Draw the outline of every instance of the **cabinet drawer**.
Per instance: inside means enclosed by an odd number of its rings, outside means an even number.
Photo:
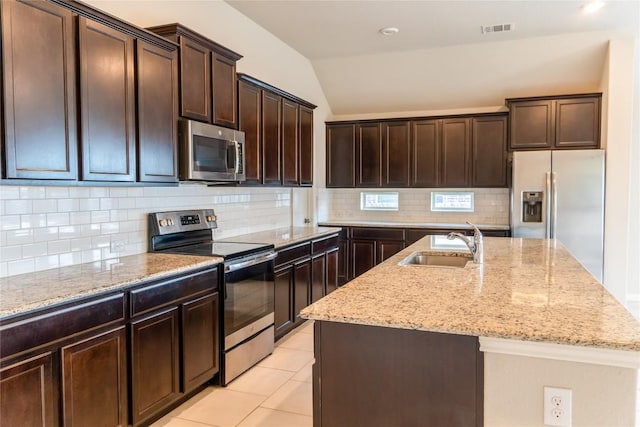
[[[76,305],[40,315],[35,315],[28,319],[5,325],[0,327],[0,341],[2,345],[0,349],[0,359],[49,343],[110,323],[124,320],[125,313],[124,304],[124,293],[119,293],[105,298]]]
[[[351,239],[389,240],[404,240],[404,229],[382,228],[351,228]]]
[[[289,263],[293,261],[302,258],[311,256],[311,242],[305,242],[305,243],[278,251],[277,256],[275,263],[277,267],[278,266]]]
[[[315,255],[325,252],[333,248],[337,247],[338,243],[338,235],[334,235],[320,240],[316,240],[312,242],[312,254]]]
[[[189,297],[210,292],[215,292],[218,288],[218,273],[217,268],[200,272],[166,281],[162,281],[158,283],[131,291],[130,297],[131,317],[136,316],[185,299]]]

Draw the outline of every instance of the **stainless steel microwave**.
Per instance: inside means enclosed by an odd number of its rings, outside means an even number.
[[[205,181],[210,182],[233,181],[245,181],[244,144],[244,132],[209,124],[183,119],[179,119],[179,137],[180,179],[187,181]]]

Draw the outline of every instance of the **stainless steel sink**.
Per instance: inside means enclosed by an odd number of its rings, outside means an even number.
[[[460,255],[441,255],[425,252],[415,252],[400,262],[400,265],[415,265],[435,267],[443,267],[464,268],[468,262],[472,260],[472,256]]]

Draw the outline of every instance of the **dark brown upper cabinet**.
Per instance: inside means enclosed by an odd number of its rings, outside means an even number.
[[[281,156],[282,120],[281,110],[282,106],[282,97],[266,91],[262,91],[262,131],[263,173],[263,184],[271,184],[282,185]]]
[[[378,123],[363,123],[356,126],[356,187],[382,187],[382,144],[381,125]]]
[[[135,181],[136,177],[135,87],[134,76],[134,41],[133,37],[100,23],[81,17],[79,23],[80,80],[82,179],[97,181]]]
[[[412,161],[410,186],[415,187],[438,187],[440,180],[440,140],[441,128],[439,120],[420,120],[411,122],[411,163]]]
[[[383,143],[383,174],[382,187],[410,187],[411,141],[410,121],[398,121],[383,123],[382,127]]]
[[[339,188],[344,187],[355,187],[355,182],[356,146],[355,142],[356,132],[356,123],[334,123],[326,125],[326,186]]]
[[[138,180],[144,182],[165,182],[169,183],[178,181],[177,124],[177,88],[178,72],[177,49],[168,50],[149,43],[137,40],[137,78],[138,100]]]
[[[443,187],[468,187],[470,182],[470,141],[471,137],[470,133],[470,119],[466,118],[442,119],[442,137],[441,142],[442,146],[441,151],[442,154],[441,161],[442,172],[440,185]]]
[[[503,115],[501,116],[477,117],[471,119],[472,123],[472,187],[507,187],[507,117]]]
[[[294,186],[310,186],[313,182],[313,110],[316,106],[248,75],[238,74],[238,117],[239,129],[245,133],[245,168],[246,176],[245,185]]]
[[[76,56],[74,14],[69,10],[46,2],[8,0],[1,2],[2,42],[2,57],[4,80],[4,120],[5,178],[75,180],[78,176],[77,154],[78,150],[76,100]]]
[[[300,105],[299,108],[299,142],[300,146],[299,153],[299,168],[300,186],[311,186],[313,183],[313,161],[314,157],[313,153],[314,149],[314,130],[313,109]]]
[[[242,81],[238,81],[238,111],[239,129],[245,133],[245,166],[246,184],[262,184],[262,152],[261,135],[262,131],[261,108],[261,89],[255,85]]]
[[[237,114],[236,63],[242,56],[182,25],[174,23],[165,25],[152,27],[147,29],[180,44],[180,74],[179,79],[180,85],[180,116],[235,129],[238,125]]]
[[[299,167],[300,144],[299,135],[299,105],[295,102],[284,99],[282,103],[282,173],[283,184],[288,185],[298,185],[300,182]]]
[[[601,94],[597,93],[587,94],[545,97],[507,99],[507,105],[509,109],[509,146],[511,150],[562,149],[599,148],[600,144]]]

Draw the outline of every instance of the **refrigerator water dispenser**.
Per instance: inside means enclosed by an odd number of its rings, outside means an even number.
[[[534,192],[528,191],[524,191],[522,194],[522,222],[527,223],[542,223],[542,210],[543,192],[541,191]]]

